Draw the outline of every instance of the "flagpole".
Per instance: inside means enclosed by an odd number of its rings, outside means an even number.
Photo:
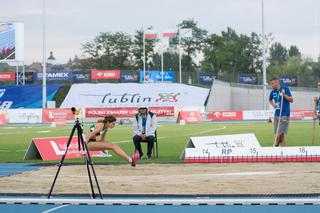
[[[143,83],[145,83],[145,79],[146,65],[146,58],[145,53],[146,55],[145,51],[146,53],[145,48],[145,30],[143,33]]]
[[[181,48],[181,30],[179,27],[178,31],[179,29],[179,38],[178,36],[179,44],[179,81],[181,85],[182,82],[182,72],[181,57],[182,53]]]
[[[164,80],[164,67],[163,69],[164,65],[163,62],[164,64],[163,57],[163,40],[164,38],[162,34],[161,41],[161,66],[162,80],[162,84]]]

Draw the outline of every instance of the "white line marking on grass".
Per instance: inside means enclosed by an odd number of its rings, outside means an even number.
[[[50,130],[44,130],[40,131],[35,132],[37,133],[48,133],[52,131]]]
[[[63,205],[61,206],[55,207],[42,212],[43,213],[47,213],[52,212],[56,210],[60,209],[64,207],[68,206],[70,205]]]
[[[0,150],[0,152],[12,152],[9,150]]]

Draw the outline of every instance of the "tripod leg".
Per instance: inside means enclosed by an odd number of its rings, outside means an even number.
[[[84,144],[82,138],[82,129],[80,123],[77,127],[78,144],[79,151],[81,151],[81,146],[82,148],[82,150],[85,151],[84,146]],[[85,155],[84,153],[84,155],[85,161],[87,169],[89,181],[90,184],[92,197],[95,198],[96,196],[94,190],[94,188],[92,182],[91,174],[89,168],[88,161]]]
[[[82,134],[82,140],[85,153],[86,151],[87,165],[88,173],[90,173],[90,169],[89,166],[90,164],[91,168],[96,184],[99,194],[101,199],[103,199],[103,198],[100,187],[98,181],[95,171],[92,161],[87,145],[85,141],[84,142],[84,138]]]
[[[72,138],[74,134],[75,128],[76,130],[76,124],[72,129],[70,136],[68,140],[65,152],[61,159],[61,161],[60,161],[58,169],[53,182],[50,190],[48,195],[48,199],[50,198],[55,184],[60,171],[61,167],[63,163],[68,150],[70,144],[72,140]]]
[[[79,136],[82,146],[83,150],[85,153],[87,169],[89,177],[90,184],[92,188],[93,195],[94,199],[96,196],[94,192],[92,182],[90,169],[89,164],[91,167],[92,171],[96,184],[101,199],[103,199],[101,191],[96,175],[93,165],[91,157],[89,152],[88,149],[83,132],[82,126],[80,124],[79,132]]]

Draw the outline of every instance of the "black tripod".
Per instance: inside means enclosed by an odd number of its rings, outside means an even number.
[[[65,152],[61,159],[60,163],[52,185],[50,191],[48,195],[48,198],[50,198],[56,181],[60,171],[61,167],[63,164],[66,155],[70,144],[72,140],[75,130],[77,130],[78,144],[78,149],[79,151],[83,150],[83,152],[86,164],[89,180],[89,181],[91,188],[92,197],[96,199],[96,196],[93,185],[92,180],[90,168],[91,166],[92,173],[94,177],[95,181],[99,194],[100,198],[103,199],[100,188],[95,171],[93,165],[92,160],[90,154],[88,150],[87,144],[84,139],[83,128],[77,117],[75,123],[75,124],[72,129],[66,148]]]

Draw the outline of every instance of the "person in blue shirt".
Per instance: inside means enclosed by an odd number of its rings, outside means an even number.
[[[290,103],[293,103],[293,98],[290,91],[289,87],[281,85],[279,80],[276,76],[270,80],[270,83],[273,89],[270,93],[269,100],[270,105],[275,109],[274,116],[274,131],[276,135],[275,143],[274,146],[286,146],[285,138],[285,134],[287,134],[289,124],[290,116]],[[279,125],[279,130],[278,128]]]

